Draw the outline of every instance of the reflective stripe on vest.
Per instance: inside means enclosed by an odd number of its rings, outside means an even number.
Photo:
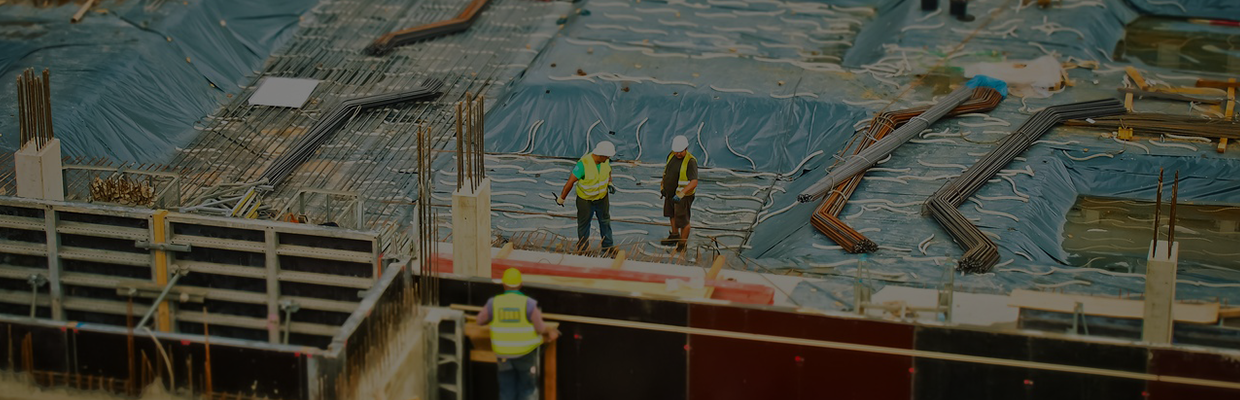
[[[511,356],[518,356],[526,354],[537,348],[542,342],[533,325],[528,319],[526,312],[528,298],[518,292],[512,291],[495,297],[492,301],[492,318],[490,323],[492,347],[494,352],[498,355]]]
[[[606,194],[606,187],[610,180],[610,174],[611,170],[609,161],[606,161],[601,164],[595,164],[591,153],[586,153],[580,160],[583,165],[583,177],[577,181],[576,188],[577,197],[582,199],[591,201],[603,198]]]
[[[695,160],[694,156],[686,151],[686,155],[683,159],[680,169],[677,187],[677,192],[682,191],[689,185],[690,181],[687,176],[687,171],[689,160]],[[692,195],[696,192],[696,187],[695,189],[685,193],[685,196]],[[669,163],[675,156],[675,152],[669,154],[668,159]]]

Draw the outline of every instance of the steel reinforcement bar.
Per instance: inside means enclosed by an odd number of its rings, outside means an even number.
[[[383,55],[395,48],[419,41],[456,33],[469,29],[482,11],[488,4],[490,0],[474,0],[454,18],[417,26],[384,34],[371,43],[364,51],[368,54],[378,56]]]
[[[1126,111],[1123,103],[1116,99],[1104,99],[1049,107],[1033,115],[960,176],[948,182],[927,200],[923,207],[923,214],[930,214],[965,250],[957,265],[957,269],[964,272],[979,273],[987,272],[999,259],[996,244],[956,209],[1015,158],[1028,149],[1037,140],[1056,125],[1071,119],[1095,118],[1122,114]]]
[[[896,129],[884,140],[876,141],[874,145],[848,157],[845,161],[834,168],[824,177],[801,192],[797,198],[799,202],[804,203],[816,200],[825,197],[831,189],[867,169],[928,127],[956,107],[971,97],[974,89],[969,87],[962,87],[954,91],[938,102],[917,115],[910,118],[908,122]]]
[[[819,231],[850,253],[862,253],[877,250],[877,244],[838,218],[845,205],[858,186],[865,174],[864,170],[849,179],[835,186],[811,216],[811,224]],[[871,121],[865,133],[852,153],[857,154],[869,147],[914,117],[926,111],[930,106],[917,107],[887,112],[876,115]],[[973,90],[972,97],[948,112],[945,116],[953,116],[970,113],[987,112],[997,107],[1005,97],[996,90],[988,87],[980,87]]]
[[[420,87],[410,90],[363,97],[347,100],[336,106],[323,118],[316,123],[302,139],[293,145],[268,167],[260,176],[260,181],[265,179],[268,185],[277,186],[291,173],[308,159],[334,132],[340,128],[355,114],[366,109],[409,101],[426,99],[440,94],[439,90],[443,84],[440,80],[428,79],[421,83]]]

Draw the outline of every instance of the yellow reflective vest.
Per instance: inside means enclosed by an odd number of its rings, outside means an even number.
[[[580,160],[583,165],[583,178],[579,179],[576,185],[576,194],[578,198],[591,201],[601,199],[607,195],[606,189],[610,179],[611,169],[609,161],[605,161],[601,165],[595,163],[591,153],[587,153]]]
[[[542,339],[536,331],[534,325],[529,321],[526,313],[527,309],[528,297],[517,291],[509,291],[496,297],[492,300],[492,318],[490,324],[492,349],[499,356],[519,356],[527,354],[535,349],[542,343]]]
[[[690,182],[687,176],[688,165],[690,160],[695,160],[695,157],[686,151],[686,155],[683,159],[680,169],[677,187],[677,192],[683,191],[688,186]],[[686,196],[693,195],[696,191],[696,187],[694,189],[683,194]],[[668,159],[669,163],[675,156],[674,152],[669,154]]]

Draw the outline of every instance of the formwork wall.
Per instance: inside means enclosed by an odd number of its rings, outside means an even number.
[[[767,398],[792,399],[848,398],[899,399],[977,399],[1232,398],[1240,395],[1240,390],[1140,378],[1152,374],[1240,383],[1240,353],[1179,347],[1160,348],[1051,335],[1032,336],[1015,332],[982,331],[940,326],[925,326],[805,313],[771,307],[700,304],[551,289],[529,285],[521,290],[537,300],[545,313],[602,318],[615,321],[654,323],[675,329],[688,328],[685,332],[559,321],[563,335],[557,344],[557,399],[744,399]],[[1139,376],[1131,378],[944,359],[879,351],[827,348],[811,343],[824,341],[902,351],[918,351],[986,357],[1003,361],[1038,362],[1063,368],[1086,367]],[[441,304],[482,305],[502,289],[488,280],[443,280]],[[471,363],[467,380],[474,399],[488,398],[495,392],[494,364]],[[745,338],[693,333],[698,329],[728,332]],[[755,340],[752,334],[779,337],[781,341]]]
[[[287,343],[325,349],[380,276],[380,240],[376,233],[280,222],[210,217],[137,208],[49,202],[0,197],[0,313],[29,317],[33,297],[36,317],[60,321],[75,321],[124,327],[130,313],[140,319],[148,310],[157,294],[178,272],[183,273],[170,294],[166,313],[157,312],[150,327],[161,331],[202,334],[206,322],[212,335],[272,343],[286,343],[282,335],[288,334]],[[32,292],[31,276],[40,276],[48,282]],[[129,289],[138,289],[130,310]]]

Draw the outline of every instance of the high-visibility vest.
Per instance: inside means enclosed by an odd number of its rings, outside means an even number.
[[[591,201],[602,199],[607,194],[606,189],[610,179],[611,168],[609,161],[605,161],[600,165],[595,163],[591,153],[586,153],[580,160],[584,166],[583,178],[578,180],[576,186],[576,193],[578,198]]]
[[[687,177],[687,171],[690,160],[695,160],[695,156],[687,152],[682,162],[680,169],[677,187],[677,192],[682,191],[689,185],[690,181]],[[692,190],[683,194],[686,196],[693,195],[696,191],[696,187]],[[675,156],[674,152],[669,154],[668,159],[669,163]]]
[[[542,343],[542,339],[536,331],[534,326],[529,320],[526,312],[528,297],[516,291],[509,291],[504,294],[495,297],[492,301],[492,317],[490,325],[492,349],[497,355],[510,356],[519,356],[527,354],[535,349]]]

